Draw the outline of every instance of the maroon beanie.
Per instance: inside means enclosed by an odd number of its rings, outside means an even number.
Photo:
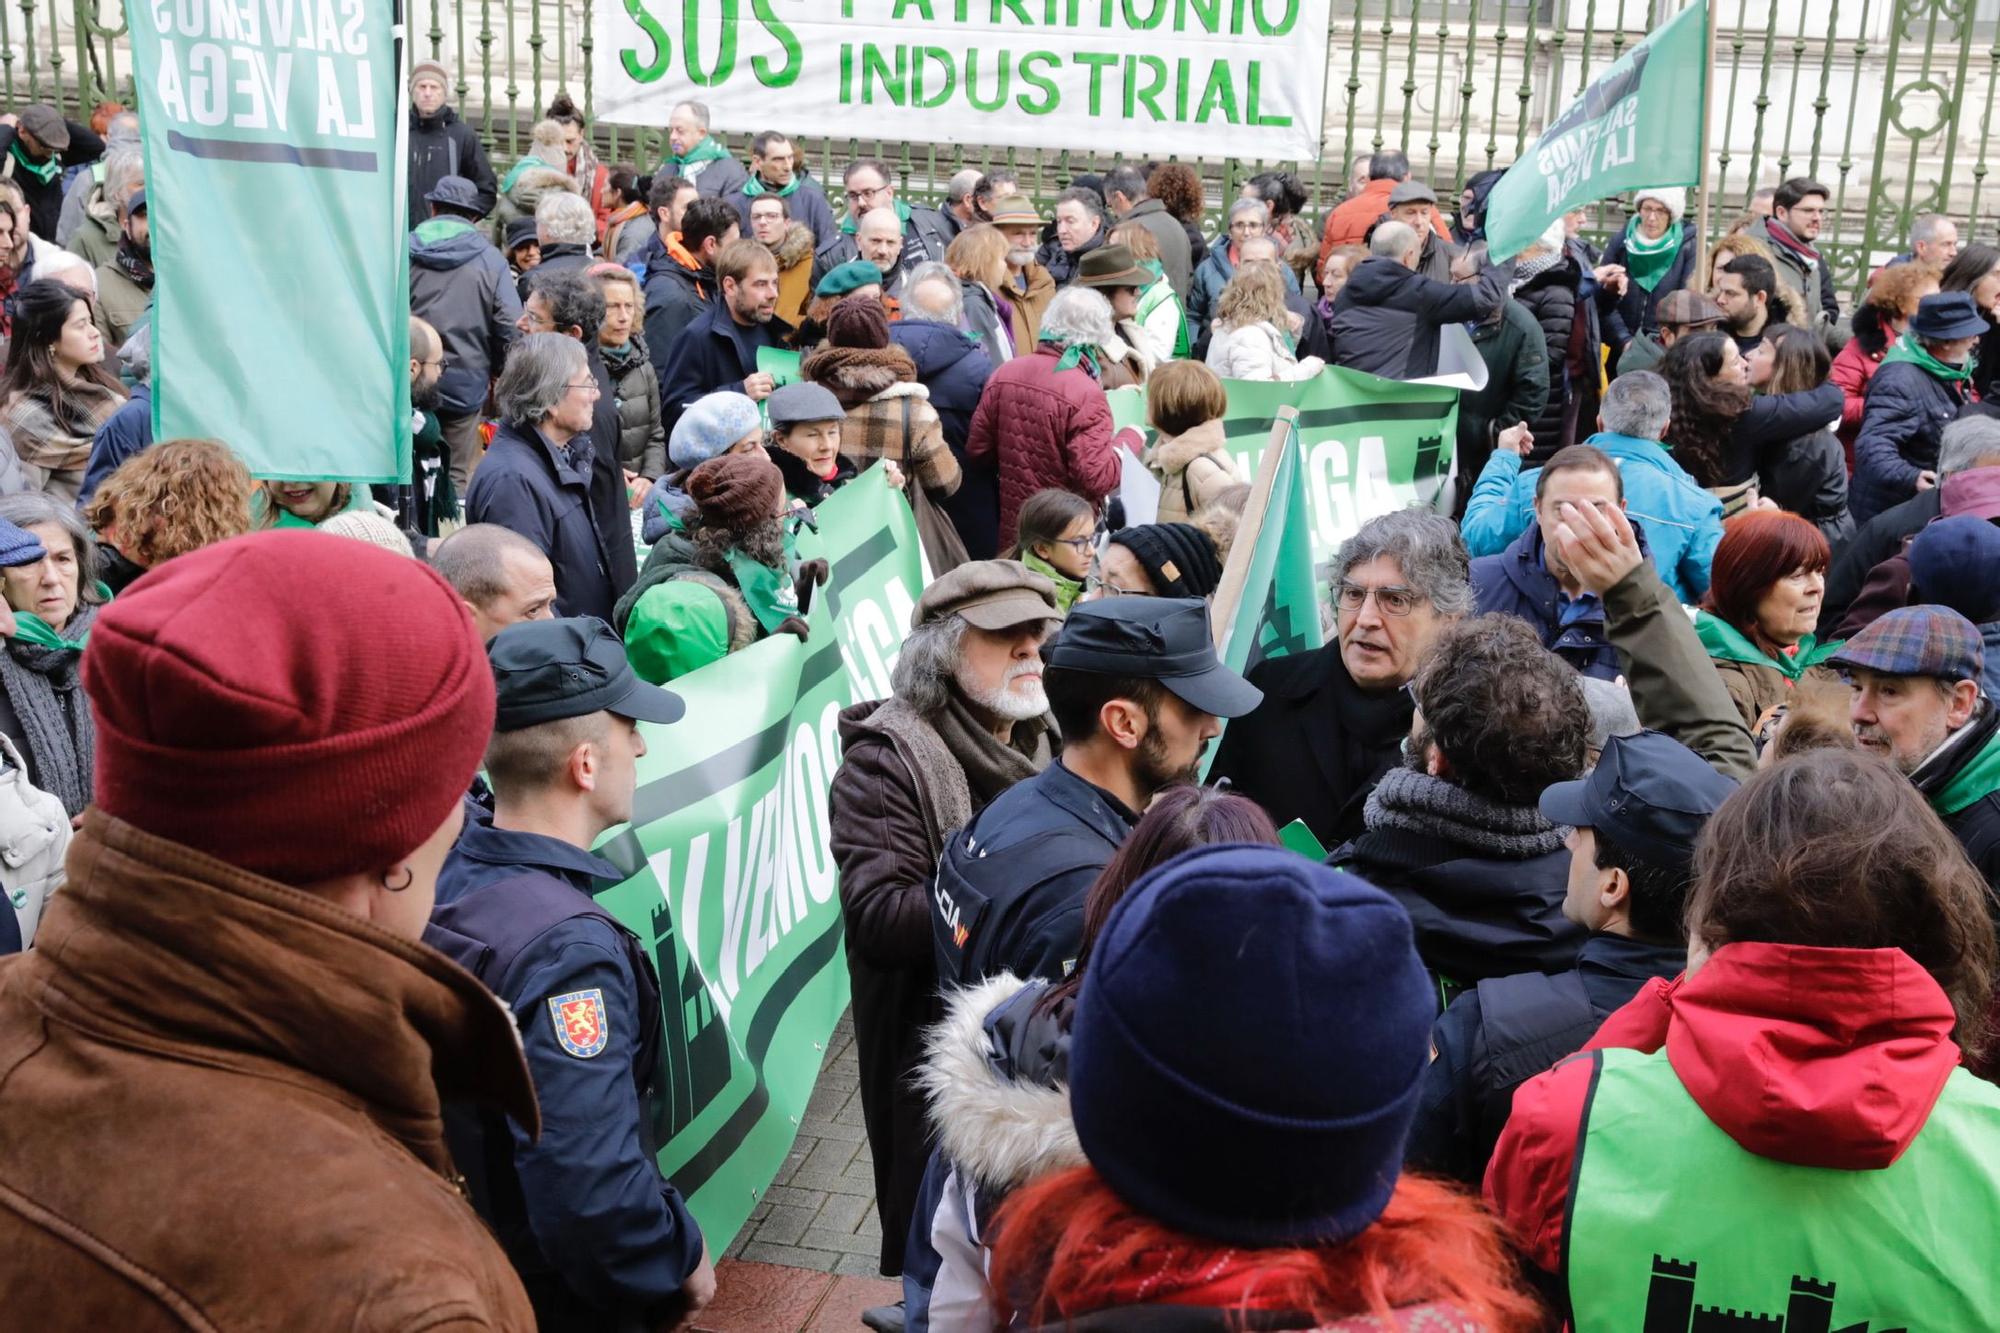
[[[775,517],[784,486],[781,472],[763,453],[720,456],[698,465],[688,477],[687,492],[699,510],[704,522],[730,532],[743,532]]]
[[[866,296],[850,296],[841,300],[828,315],[827,340],[830,346],[863,349],[885,349],[890,343],[888,317],[879,299]]]
[[[274,529],[238,538],[173,559],[147,574],[100,613],[82,660],[82,678],[96,724],[95,803],[111,816],[259,875],[297,885],[351,873],[385,871],[432,836],[459,801],[482,760],[495,717],[495,683],[468,611],[444,579],[418,561],[333,535]]]

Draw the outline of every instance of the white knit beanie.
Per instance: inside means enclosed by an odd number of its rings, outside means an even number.
[[[1684,216],[1686,204],[1686,192],[1684,187],[1652,187],[1636,191],[1633,198],[1634,213],[1647,198],[1658,202],[1668,210],[1672,224],[1679,224]]]

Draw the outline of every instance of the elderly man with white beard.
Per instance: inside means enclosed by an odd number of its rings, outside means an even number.
[[[931,889],[943,841],[1006,789],[1046,768],[1052,760],[1054,731],[1042,685],[1041,645],[1060,620],[1053,583],[1014,561],[989,560],[963,564],[929,585],[918,604],[894,669],[892,699],[854,704],[839,717],[844,758],[830,788],[831,842],[838,861],[864,1120],[874,1160],[884,1276],[900,1274],[903,1246],[929,1149],[924,1102],[910,1076],[922,1057],[922,1031],[941,1018],[930,915]]]

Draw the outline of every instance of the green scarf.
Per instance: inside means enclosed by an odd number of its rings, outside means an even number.
[[[729,156],[728,151],[711,136],[706,136],[684,155],[676,156],[670,154],[666,160],[666,165],[677,171],[687,166],[725,158]]]
[[[469,220],[455,216],[435,216],[419,224],[414,233],[422,244],[430,246],[460,232],[472,230],[472,224]]]
[[[1954,815],[2000,787],[2000,731],[1987,739],[1978,753],[1943,787],[1930,799],[1934,809],[1942,818]]]
[[[1627,254],[1625,265],[1628,276],[1648,293],[1654,290],[1677,258],[1685,237],[1684,228],[1677,222],[1671,222],[1666,232],[1656,240],[1649,240],[1641,233],[1639,217],[1634,216],[1628,223],[1625,235]]]
[[[89,635],[88,627],[76,640],[65,639],[39,615],[29,612],[15,612],[16,629],[14,637],[18,640],[45,649],[81,652],[85,648]]]
[[[1082,582],[1070,578],[1029,550],[1023,550],[1020,559],[1026,568],[1047,578],[1055,585],[1057,609],[1066,615],[1083,592]]]
[[[896,199],[892,204],[901,223],[907,228],[911,215],[910,206],[900,199]],[[844,234],[853,235],[858,231],[858,219],[850,214],[841,220],[840,229]]]
[[[52,183],[63,169],[61,163],[55,155],[51,155],[45,162],[37,163],[30,158],[22,142],[18,138],[11,144],[11,153],[19,166],[44,184]]]
[[[797,593],[789,574],[759,562],[732,546],[725,555],[731,574],[750,609],[766,633],[774,633],[786,619],[800,615]],[[786,544],[788,558],[793,548],[789,532]]]
[[[1101,373],[1097,359],[1092,354],[1092,349],[1081,343],[1069,345],[1058,360],[1056,367],[1057,372],[1076,368],[1081,364],[1085,365],[1094,379],[1101,379]]]
[[[1843,639],[1819,645],[1811,634],[1800,640],[1793,654],[1773,657],[1765,653],[1735,627],[1706,611],[1697,613],[1695,624],[1697,634],[1712,659],[1761,666],[1775,670],[1789,681],[1796,682],[1811,668],[1835,654],[1845,644]]]
[[[1918,365],[1934,377],[1948,381],[1970,381],[1977,363],[1970,355],[1963,367],[1951,367],[1940,361],[1920,344],[1914,335],[1906,332],[1888,351],[1880,364],[1905,363]]]
[[[797,174],[782,188],[774,189],[764,184],[754,173],[742,188],[746,198],[755,198],[767,194],[780,198],[788,198],[796,192],[801,182],[801,177]]]

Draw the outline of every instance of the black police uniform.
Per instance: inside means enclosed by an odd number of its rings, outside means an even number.
[[[946,841],[932,891],[932,923],[940,980],[965,986],[1005,969],[1020,977],[1062,978],[1072,970],[1080,944],[1085,895],[1139,817],[1112,794],[1079,777],[1060,762],[1009,789]],[[1049,669],[1154,681],[1200,713],[1239,718],[1256,707],[1263,694],[1216,658],[1204,600],[1121,596],[1075,606],[1042,654]]]
[[[1007,790],[947,842],[934,885],[932,919],[939,977],[951,986],[967,986],[1003,970],[1025,979],[1035,975],[1059,981],[1072,969],[1080,942],[1085,894],[1139,817],[1114,796],[1070,772],[1058,762]]]
[[[655,968],[640,941],[594,902],[592,889],[621,878],[612,864],[561,839],[470,821],[439,876],[438,902],[425,939],[476,974],[514,1011],[542,1113],[538,1140],[495,1112],[448,1106],[447,1132],[476,1209],[488,1220],[518,1270],[543,1330],[635,1330],[661,1327],[678,1313],[680,1287],[701,1262],[704,1239],[680,1195],[659,1171],[654,1082],[661,1069],[661,995]],[[599,620],[557,620],[508,627],[489,646],[499,690],[499,728],[504,731],[602,710],[649,720],[673,720],[680,701],[635,679],[613,632]]]

